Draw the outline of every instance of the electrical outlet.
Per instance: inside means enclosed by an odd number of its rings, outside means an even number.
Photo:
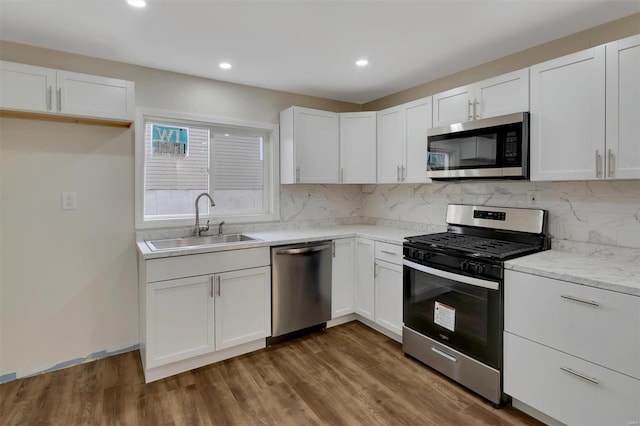
[[[536,190],[531,190],[527,192],[528,199],[530,204],[534,206],[538,205],[540,197],[540,191]]]
[[[62,201],[62,209],[65,210],[73,210],[77,209],[77,205],[76,192],[63,192],[61,197]]]

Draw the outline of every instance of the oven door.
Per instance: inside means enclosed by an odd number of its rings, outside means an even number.
[[[500,369],[502,360],[502,301],[501,282],[482,279],[450,272],[416,263],[405,259],[403,275],[403,321],[405,326],[442,343],[496,369]]]

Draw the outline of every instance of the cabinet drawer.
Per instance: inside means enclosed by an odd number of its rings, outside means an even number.
[[[504,389],[505,393],[562,422],[571,425],[612,425],[628,426],[640,422],[640,381],[508,333],[504,333]]]
[[[505,274],[505,331],[509,332],[640,379],[640,297],[585,286],[548,278],[507,270]]]
[[[186,277],[211,274],[216,273],[270,265],[270,251],[269,247],[254,248],[224,251],[148,260],[145,262],[146,270],[146,278],[147,282],[153,282]]]
[[[375,258],[381,260],[396,264],[402,264],[402,246],[383,242],[375,241]]]

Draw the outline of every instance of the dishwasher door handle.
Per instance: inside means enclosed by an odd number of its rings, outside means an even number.
[[[277,250],[275,254],[294,255],[303,254],[321,251],[326,249],[330,249],[330,245],[324,245],[320,246],[317,246],[301,248],[285,249]]]

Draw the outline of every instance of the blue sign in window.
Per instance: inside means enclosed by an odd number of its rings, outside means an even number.
[[[175,126],[158,125],[152,124],[151,128],[152,136],[152,151],[153,155],[176,157],[185,157],[188,155],[189,141],[189,129]]]

